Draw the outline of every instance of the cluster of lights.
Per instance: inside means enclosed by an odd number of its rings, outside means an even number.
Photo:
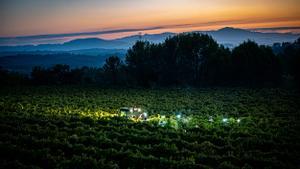
[[[229,121],[229,119],[227,118],[222,118],[222,122],[224,123],[228,123]],[[213,122],[214,121],[212,117],[213,116],[209,116],[209,117],[208,121],[211,122]],[[241,119],[239,118],[233,121],[236,121],[234,122],[240,123],[241,121]]]
[[[223,117],[222,122],[227,123],[228,122],[228,118],[224,118]],[[239,123],[241,122],[241,119],[239,118],[235,120],[238,124]]]
[[[141,108],[133,108],[132,111],[134,111],[141,112]]]
[[[137,107],[130,107],[132,108],[127,108],[127,112],[128,111],[132,113],[135,112],[139,112],[139,113],[138,117],[145,120],[148,120],[148,113],[144,112],[142,114],[142,109]],[[183,116],[181,112],[176,112],[175,114],[175,118],[179,121],[183,123],[188,123],[188,121],[192,118],[190,117]],[[240,123],[241,121],[241,119],[239,118],[229,118],[225,116],[226,117],[221,118],[220,121],[221,122],[225,124],[230,123],[228,122],[233,122]],[[165,115],[161,115],[160,118],[158,125],[160,126],[164,126],[168,123],[165,119],[166,117]],[[213,118],[213,116],[209,116],[208,119],[209,122],[212,123],[218,119],[219,118]],[[199,128],[199,126],[197,125],[194,126],[197,128]]]
[[[136,112],[141,112],[142,111],[141,108],[130,108],[129,110],[131,113]]]

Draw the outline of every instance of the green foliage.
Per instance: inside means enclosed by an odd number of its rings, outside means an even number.
[[[136,83],[141,86],[196,86],[219,85],[224,85],[263,86],[278,85],[281,80],[282,70],[282,65],[279,58],[273,52],[271,47],[263,46],[251,41],[245,42],[236,47],[231,51],[223,46],[218,44],[213,38],[205,34],[193,33],[183,33],[166,39],[162,44],[151,44],[146,41],[138,41],[133,47],[129,49],[126,57],[126,61],[129,75],[133,78]],[[289,52],[284,52],[289,56],[297,55],[297,50],[292,50]],[[288,67],[295,67],[291,63]]]
[[[33,87],[11,88],[0,88],[0,157],[0,168],[141,168],[297,168],[299,164],[299,109],[299,96],[297,92],[280,89],[188,89],[159,89],[155,90],[125,89],[112,89],[61,87]],[[119,116],[118,111],[119,107],[138,105],[149,111],[150,121],[142,122],[135,122]],[[163,127],[156,124],[162,119],[167,121],[167,125]],[[182,112],[182,119],[176,119],[174,112]],[[242,120],[239,124],[233,121],[238,117]],[[221,122],[224,117],[228,117],[228,123]],[[210,116],[214,119],[213,123],[208,121]]]
[[[0,86],[11,86],[22,85],[26,85],[30,83],[28,82],[30,82],[28,77],[27,76],[17,72],[11,72],[4,69],[0,66]]]
[[[125,78],[124,70],[124,66],[122,62],[119,58],[120,57],[114,56],[110,56],[112,57],[107,58],[105,63],[103,66],[103,71],[105,79],[104,79],[108,84],[115,85],[119,84],[120,85],[125,83],[123,83],[122,83],[122,79],[126,79]],[[123,81],[124,82],[124,80]]]
[[[112,56],[107,58],[103,67],[91,68],[87,67],[72,69],[67,65],[59,64],[49,68],[34,67],[31,73],[30,80],[33,84],[44,85],[87,84],[95,84],[105,86],[130,86],[149,87],[176,86],[183,87],[222,86],[236,86],[259,87],[270,86],[274,87],[279,85],[295,87],[295,84],[300,84],[300,77],[299,73],[300,63],[300,39],[293,43],[274,44],[273,49],[269,46],[259,45],[255,42],[251,41],[247,41],[230,50],[219,44],[211,37],[205,34],[193,33],[183,33],[167,38],[164,42],[157,44],[152,44],[146,41],[137,41],[127,52],[125,60],[125,65],[117,56]],[[19,85],[25,82],[29,83],[28,77],[15,73],[9,72],[0,68],[0,81],[2,85]]]
[[[292,78],[293,79],[297,82],[298,87],[300,88],[300,38],[298,38],[298,40],[293,43],[282,43],[279,47],[281,50],[282,51],[278,54],[280,58],[284,69],[283,68],[284,72],[283,74],[287,79],[285,80],[288,80],[288,78]]]
[[[233,49],[232,53],[233,75],[233,79],[241,83],[248,83],[248,85],[263,83],[268,83],[266,82],[273,83],[279,81],[281,73],[280,68],[279,60],[273,53],[271,47],[262,46],[258,46],[255,42],[249,41],[243,43],[237,47]]]

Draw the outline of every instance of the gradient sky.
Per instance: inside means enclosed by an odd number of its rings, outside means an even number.
[[[156,33],[168,31],[177,32],[196,30],[216,29],[227,26],[243,28],[261,28],[284,27],[300,27],[300,0],[0,0],[0,37],[9,37],[31,35],[50,34],[69,33],[99,31],[130,28],[139,29],[156,27],[160,27],[158,28],[141,31],[145,33]],[[117,33],[102,35],[107,38],[113,38],[134,33],[132,32],[121,32]]]

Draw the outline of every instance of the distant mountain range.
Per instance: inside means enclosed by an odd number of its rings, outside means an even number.
[[[113,40],[106,40],[98,38],[91,38],[79,39],[71,40],[71,41],[60,44],[45,44],[35,45],[13,46],[0,46],[0,55],[4,52],[18,52],[39,51],[72,51],[76,50],[97,49],[95,48],[102,49],[127,49],[132,46],[133,46],[136,41],[139,40],[147,40],[153,43],[158,43],[164,41],[167,37],[172,36],[175,34],[173,33],[163,33],[161,34],[146,34],[141,36],[139,35],[135,35]]]
[[[93,67],[98,67],[102,66],[107,58],[112,55],[117,56],[124,60],[127,50],[121,49],[87,49],[85,50],[79,50],[60,52],[62,51],[38,51],[16,52],[8,52],[1,54],[4,55],[0,57],[0,66],[6,69],[11,71],[15,71],[27,74],[31,72],[32,68],[35,66],[50,67],[56,64],[67,64],[72,68],[76,68],[84,66]]]
[[[147,40],[153,43],[157,43],[162,42],[168,37],[175,35],[175,33],[165,32],[167,33],[155,34],[135,35],[117,39],[111,40],[106,40],[98,38],[93,38],[77,39],[67,42],[60,44],[45,44],[35,45],[13,46],[0,46],[0,55],[4,52],[45,51],[65,51],[80,50],[100,48],[101,49],[127,49],[133,45],[137,40]],[[231,48],[249,39],[254,41],[259,44],[272,45],[273,43],[290,42],[294,41],[300,37],[300,34],[282,33],[267,33],[255,32],[247,30],[227,27],[214,31],[197,31],[197,32],[210,35],[219,43]]]
[[[136,35],[112,40],[107,40],[96,38],[77,39],[60,44],[44,44],[36,45],[14,46],[0,46],[0,65],[6,69],[26,73],[30,73],[33,66],[41,66],[48,67],[57,64],[69,64],[72,68],[85,66],[94,67],[102,66],[106,58],[113,55],[119,56],[123,61],[127,51],[137,40],[146,40],[156,44],[164,41],[168,37],[174,36],[176,33],[165,32],[167,33],[155,34]],[[277,42],[291,42],[296,40],[300,35],[285,33],[267,33],[255,32],[247,30],[232,28],[227,27],[216,31],[197,31],[200,33],[211,35],[217,42],[227,47],[231,48],[247,40],[253,40],[260,44],[271,45]]]
[[[226,27],[227,28],[223,28],[216,31],[199,31],[199,33],[202,33],[210,35],[219,43],[229,47],[233,47],[247,40],[252,40],[259,44],[264,45],[272,45],[275,43],[289,42],[293,42],[294,41],[300,37],[300,34],[284,33],[266,33],[250,31],[250,30],[241,29]]]

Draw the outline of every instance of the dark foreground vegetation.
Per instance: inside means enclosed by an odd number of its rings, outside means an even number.
[[[282,169],[299,168],[300,151],[299,94],[294,91],[279,89],[245,89],[241,88],[203,89],[105,89],[81,87],[24,87],[18,88],[6,87],[0,89],[0,168],[68,168],[72,169],[81,168],[103,168],[107,169],[128,168],[167,168],[189,169],[194,168],[215,168],[248,169],[275,168]],[[144,122],[131,120],[119,116],[117,111],[119,107],[137,105],[148,111],[151,121]],[[158,120],[168,119],[167,125],[163,127],[158,125]],[[182,119],[176,119],[173,113],[179,111],[183,113]],[[231,118],[240,118],[240,123],[231,120]],[[228,118],[229,122],[223,122],[222,118]],[[214,121],[209,121],[210,116],[214,117]]]
[[[293,43],[274,44],[273,48],[266,46],[259,46],[255,42],[249,41],[243,43],[231,50],[228,49],[219,44],[209,36],[195,33],[187,33],[168,38],[162,44],[150,44],[149,42],[139,41],[131,48],[128,51],[124,61],[117,57],[113,56],[108,58],[104,66],[100,68],[91,68],[87,67],[72,69],[67,65],[56,65],[50,68],[37,67],[33,68],[30,77],[8,72],[4,70],[0,70],[1,78],[1,84],[7,85],[25,83],[41,85],[58,84],[89,84],[127,86],[153,87],[170,86],[190,86],[194,87],[209,86],[290,86],[299,85],[300,79],[300,39]]]
[[[125,60],[111,55],[102,68],[85,67],[72,69],[67,65],[55,65],[49,68],[34,67],[29,76],[0,69],[0,152],[0,168],[56,168],[85,169],[89,168],[120,169],[160,168],[165,169],[220,168],[241,169],[266,169],[270,168],[287,169],[300,168],[300,106],[299,87],[300,39],[293,43],[274,44],[273,48],[259,45],[249,40],[231,50],[218,45],[210,36],[193,33],[178,35],[167,39],[164,43],[156,44],[140,41],[128,50]],[[149,118],[145,121],[123,117],[117,110],[121,107],[135,107],[140,107],[149,114]]]

